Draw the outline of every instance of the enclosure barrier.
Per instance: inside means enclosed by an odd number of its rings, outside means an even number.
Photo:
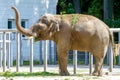
[[[3,50],[3,65],[2,64],[2,58],[1,60],[2,56],[0,53],[0,65],[3,66],[3,70],[4,73],[6,70],[6,42],[7,42],[6,38],[6,34],[8,34],[9,32],[9,34],[14,32],[17,33],[16,36],[17,37],[16,40],[17,50],[16,55],[17,53],[16,60],[16,72],[19,72],[20,62],[19,63],[20,59],[20,33],[17,32],[17,30],[0,30],[0,33],[4,34],[3,35],[3,41],[2,39],[3,46],[4,47],[0,48],[0,51]],[[30,72],[33,72],[33,39],[31,39],[30,42]],[[47,41],[45,41],[45,45],[44,46],[45,50],[44,57],[44,71],[47,71],[47,49],[48,51],[47,47],[48,43],[47,45]],[[73,61],[74,69],[73,67],[74,73],[74,74],[78,73],[76,72],[77,68],[77,51],[74,51],[73,58],[74,60]],[[109,60],[109,67],[110,65],[109,69],[112,73],[113,67],[113,55],[112,46],[110,49],[110,60],[109,58],[110,62]],[[89,73],[91,74],[93,65],[93,55],[89,54],[89,67],[90,65],[89,69]],[[115,32],[120,32],[120,28],[111,28],[110,30],[112,33]],[[7,63],[8,67],[9,69],[11,64],[11,63],[10,59],[11,61],[10,56],[10,52],[8,56],[9,60],[8,58],[8,65]],[[119,59],[119,65],[120,63],[120,58]],[[120,54],[118,55],[120,56]],[[120,34],[119,35],[120,37]],[[120,43],[120,40],[119,41]],[[10,42],[9,43],[10,45]]]
[[[3,51],[3,72],[7,71],[6,70],[6,34],[9,33],[9,34],[14,32],[15,34],[16,32],[16,38],[17,36],[16,41],[17,45],[16,43],[17,47],[17,51],[16,54],[17,52],[16,57],[16,72],[19,72],[20,62],[19,63],[20,59],[20,33],[17,32],[17,30],[12,30],[8,29],[10,30],[0,30],[0,33],[4,34],[3,35],[3,41],[2,41],[3,43],[3,47],[1,48]],[[30,48],[30,72],[32,72],[33,66],[33,41],[31,38],[30,43],[31,47]],[[10,61],[10,54],[9,54],[8,53],[8,58],[9,58],[7,62],[9,63],[7,63],[8,67],[9,68],[10,68],[10,64],[11,66]],[[0,62],[1,67],[2,65],[2,55],[0,55],[0,59],[1,57]],[[10,34],[8,37],[10,38]],[[9,44],[10,46],[10,43]],[[10,47],[9,46],[9,48],[10,48]],[[10,50],[9,52],[10,53]]]

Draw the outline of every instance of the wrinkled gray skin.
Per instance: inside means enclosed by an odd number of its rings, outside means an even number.
[[[35,40],[35,41],[44,40],[53,40],[56,44],[57,48],[57,52],[60,74],[61,75],[69,75],[69,73],[67,69],[68,55],[68,51],[70,50],[87,51],[93,54],[93,55],[95,59],[95,66],[93,74],[98,76],[102,75],[102,70],[103,62],[109,43],[113,43],[113,37],[107,25],[103,22],[95,17],[90,15],[76,14],[61,15],[57,15],[47,14],[42,16],[33,26],[28,29],[24,29],[20,24],[20,16],[18,10],[14,7],[11,8],[15,11],[16,17],[16,27],[19,32],[29,37],[33,36]]]

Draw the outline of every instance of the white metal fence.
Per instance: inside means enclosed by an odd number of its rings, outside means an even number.
[[[10,50],[11,50],[11,46],[10,48],[11,43],[10,38],[10,34],[14,32],[15,34],[16,32],[16,48],[17,46],[16,50],[17,48],[16,53],[16,72],[19,72],[20,64],[20,33],[17,32],[17,30],[0,30],[0,34],[3,34],[1,35],[2,39],[0,41],[0,67],[2,67],[4,73],[6,70],[6,68],[10,68],[11,67],[13,62],[12,59],[12,54]],[[30,72],[33,72],[33,39],[31,39],[30,42]],[[44,49],[45,49],[43,61],[44,61],[44,71],[47,71],[47,52],[48,48],[47,46],[47,42],[45,41],[44,45]],[[74,71],[74,74],[76,74],[77,66],[77,51],[74,51],[73,57],[73,61],[74,69],[73,67]],[[112,49],[110,49],[110,53],[112,53],[108,56],[110,57],[109,60],[109,68],[112,73],[113,65],[113,53]],[[93,62],[93,57],[90,53],[89,56],[89,64],[90,68],[89,70],[90,74],[92,72]],[[118,32],[118,33],[120,32],[120,28],[111,28],[111,30],[110,28],[111,32]],[[120,53],[119,55],[119,65],[120,63]],[[7,51],[8,48],[8,55],[7,55],[6,55]],[[6,56],[7,56],[7,60],[6,57]],[[119,41],[120,43],[120,40]]]

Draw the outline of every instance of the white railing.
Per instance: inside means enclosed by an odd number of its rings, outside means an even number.
[[[2,65],[3,67],[3,72],[7,71],[6,70],[6,43],[7,41],[10,45],[10,41],[8,40],[6,40],[6,34],[9,33],[15,32],[16,34],[16,38],[17,36],[16,40],[17,44],[16,43],[17,47],[17,51],[16,54],[17,52],[16,61],[16,72],[19,72],[20,62],[19,63],[20,59],[20,33],[17,32],[17,30],[0,30],[0,33],[4,34],[2,35],[2,39],[4,40],[0,40],[1,43],[3,43],[2,46],[4,47],[0,48],[0,50],[4,51],[3,52],[3,65],[2,64],[2,58],[1,60],[2,57],[0,57],[0,65]],[[33,39],[31,39],[30,42],[30,72],[34,71],[33,70]],[[47,71],[47,44],[45,41],[45,47],[44,45],[45,50],[44,57],[44,71]],[[74,51],[73,57],[74,61],[73,60],[74,64],[74,74],[76,74],[77,66],[77,51]],[[111,48],[110,60],[109,58],[110,62],[109,60],[110,63],[109,64],[111,73],[113,69],[113,55],[112,50]],[[89,70],[91,71],[89,71],[91,75],[93,64],[93,57],[90,53],[89,57],[90,55],[89,59],[89,63],[90,69]],[[113,32],[120,32],[120,28],[111,28],[110,31]],[[9,56],[8,59],[9,57],[8,61],[8,65],[7,63],[9,69],[11,64],[9,63],[11,62],[10,59],[10,54],[7,56]],[[119,58],[119,62],[120,64],[120,60]],[[2,56],[1,53],[0,56]],[[120,40],[119,41],[120,43]]]
[[[16,52],[17,50],[16,54],[17,52],[16,57],[16,72],[19,72],[20,62],[19,63],[20,59],[20,33],[17,32],[17,30],[2,30],[4,29],[0,30],[0,33],[4,34],[1,36],[3,36],[2,39],[4,40],[0,40],[1,43],[2,41],[3,45],[2,46],[4,47],[0,48],[3,50],[3,65],[2,64],[2,52],[0,55],[0,59],[1,57],[0,61],[0,65],[3,66],[3,70],[4,73],[6,70],[6,61],[9,69],[11,64],[9,63],[11,62],[10,59],[10,54],[8,54],[8,58],[9,58],[7,62],[6,59],[6,43],[7,41],[10,45],[10,40],[6,40],[6,34],[8,33],[12,33],[12,32],[16,33],[16,46],[17,44],[16,48],[17,46],[16,50],[17,48]],[[30,72],[32,72],[33,66],[33,41],[31,38],[30,43],[30,47],[31,45],[30,50]],[[9,37],[10,39],[10,36]],[[10,53],[10,52],[9,51],[9,53]]]

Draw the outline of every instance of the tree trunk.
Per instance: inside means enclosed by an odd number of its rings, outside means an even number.
[[[80,4],[80,0],[73,0],[73,2],[76,14],[77,13],[81,13]]]
[[[104,0],[103,5],[104,3],[104,20],[111,19],[113,19],[114,15],[113,17],[113,0]]]

